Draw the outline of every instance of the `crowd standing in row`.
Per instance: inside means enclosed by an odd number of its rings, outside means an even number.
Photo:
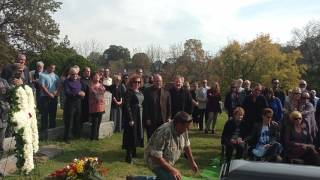
[[[37,62],[36,69],[30,72],[26,65],[26,58],[25,54],[19,54],[16,63],[5,66],[1,74],[0,85],[1,99],[0,147],[2,147],[7,118],[5,112],[8,112],[6,94],[10,88],[23,84],[33,86],[35,93],[38,110],[41,117],[40,126],[41,137],[47,139],[47,129],[56,127],[56,116],[58,104],[64,109],[63,117],[65,128],[64,141],[69,143],[71,126],[73,138],[79,138],[82,134],[82,123],[91,121],[91,140],[98,140],[100,124],[105,110],[105,92],[109,91],[112,95],[111,106],[111,119],[115,124],[115,131],[123,133],[123,147],[126,151],[125,161],[132,164],[132,158],[137,157],[136,147],[144,147],[144,129],[146,130],[148,145],[145,152],[145,158],[148,165],[157,176],[181,178],[180,172],[173,167],[183,149],[188,156],[194,170],[199,170],[193,158],[187,131],[190,127],[191,120],[201,132],[215,134],[215,126],[218,115],[222,112],[223,106],[219,83],[214,81],[208,87],[208,81],[203,79],[199,88],[198,82],[186,83],[183,76],[176,76],[172,86],[166,87],[161,75],[144,76],[142,69],[138,69],[134,74],[115,74],[112,79],[109,68],[103,68],[96,72],[91,72],[90,67],[84,67],[80,76],[80,68],[76,65],[70,68],[60,78],[55,72],[55,64],[46,65],[42,62]],[[221,141],[226,148],[227,160],[231,161],[232,151],[236,150],[236,158],[242,158],[247,148],[254,157],[270,160],[280,160],[280,155],[284,155],[289,158],[298,158],[309,164],[318,164],[320,137],[318,132],[320,119],[320,106],[314,90],[308,91],[306,82],[301,80],[299,87],[289,91],[287,97],[280,87],[280,82],[276,79],[272,80],[272,88],[266,88],[257,83],[252,90],[250,80],[243,81],[240,79],[233,82],[230,89],[225,98],[224,105],[228,115],[228,120],[224,128]]]

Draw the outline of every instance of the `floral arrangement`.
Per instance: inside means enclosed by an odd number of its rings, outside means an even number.
[[[57,170],[51,174],[50,175],[47,179],[66,180],[80,179],[83,180],[100,180],[104,179],[103,177],[107,176],[109,172],[109,169],[105,168],[102,163],[102,160],[101,160],[96,157],[83,157],[85,158],[78,159],[74,159],[72,163],[61,169]]]
[[[39,147],[38,130],[37,126],[36,111],[36,107],[33,94],[32,88],[26,85],[22,85],[20,86],[15,86],[10,93],[10,99],[11,109],[9,113],[10,119],[10,123],[13,128],[14,132],[13,134],[15,138],[16,142],[16,146],[15,151],[17,159],[16,165],[20,172],[27,174],[33,170],[34,166],[33,155],[38,151]]]

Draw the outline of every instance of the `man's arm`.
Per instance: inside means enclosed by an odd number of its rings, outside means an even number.
[[[45,93],[46,94],[50,97],[52,98],[55,96],[51,93],[50,93],[46,86],[46,82],[45,78],[40,75],[39,80],[41,87],[41,88]]]
[[[191,146],[186,146],[184,149],[185,152],[192,166],[192,168],[194,172],[198,172],[199,170],[197,165],[193,157],[192,153]]]

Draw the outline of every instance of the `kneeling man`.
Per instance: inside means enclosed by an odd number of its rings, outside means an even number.
[[[192,169],[196,172],[198,172],[198,167],[193,157],[190,145],[188,134],[188,130],[191,126],[192,118],[188,113],[180,111],[174,116],[174,120],[166,123],[159,127],[153,134],[150,139],[145,151],[145,160],[148,167],[157,175],[157,179],[166,180],[181,180],[182,176],[179,170],[174,167],[174,165],[179,158],[182,152],[184,151],[192,165]]]

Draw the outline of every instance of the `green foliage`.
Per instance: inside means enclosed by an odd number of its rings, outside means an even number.
[[[4,35],[0,33],[0,66],[3,65],[8,64],[6,63],[11,63],[15,60],[16,54],[16,52],[14,48],[5,40]]]
[[[13,131],[13,135],[15,138],[16,143],[15,146],[15,155],[17,159],[16,165],[18,169],[20,174],[22,174],[23,173],[21,169],[24,165],[25,161],[24,154],[24,146],[26,142],[25,142],[23,138],[24,128],[19,128],[21,129],[15,130]],[[18,100],[18,98],[16,95],[16,90],[21,86],[17,86],[10,90],[9,94],[10,110],[9,115],[9,119],[12,119],[13,115],[17,112],[20,111]],[[17,125],[18,124],[11,122],[13,121],[9,121],[10,125],[11,128],[15,129]]]
[[[61,44],[57,46],[41,52],[39,55],[35,54],[28,56],[30,61],[30,65],[31,69],[35,69],[36,63],[36,62],[40,61],[44,61],[45,66],[50,64],[51,63],[56,64],[56,73],[59,74],[65,73],[69,68],[75,65],[79,66],[81,70],[85,67],[88,66],[95,70],[97,69],[96,65],[88,60],[82,56],[77,54],[77,52],[72,48],[66,47],[66,45],[65,44]]]
[[[109,48],[104,51],[103,55],[104,55],[106,60],[113,61],[121,60],[121,59],[126,61],[130,60],[130,52],[127,48],[121,47],[123,46],[110,45]]]
[[[132,68],[138,69],[136,68],[141,68],[146,71],[147,70],[149,70],[151,66],[151,62],[147,54],[143,53],[137,53],[133,55],[132,60]]]
[[[58,25],[52,18],[52,13],[56,12],[60,7],[62,3],[54,0],[28,0],[30,1],[22,0],[4,0],[0,2],[0,12],[1,16],[0,25],[0,32],[4,34],[5,42],[10,42],[10,46],[11,45],[16,48],[25,50],[30,49],[35,51],[42,50],[54,44],[54,39],[56,39],[59,33]]]
[[[278,78],[281,82],[283,88],[287,89],[296,87],[298,82],[305,70],[305,66],[297,64],[301,57],[300,51],[285,52],[281,51],[281,47],[279,44],[273,43],[269,35],[261,35],[253,40],[244,44],[241,44],[236,41],[231,42],[228,46],[221,50],[219,55],[217,58],[220,70],[222,85],[223,89],[228,89],[233,79],[241,78],[250,80],[253,82],[260,83],[270,87],[272,78]]]

